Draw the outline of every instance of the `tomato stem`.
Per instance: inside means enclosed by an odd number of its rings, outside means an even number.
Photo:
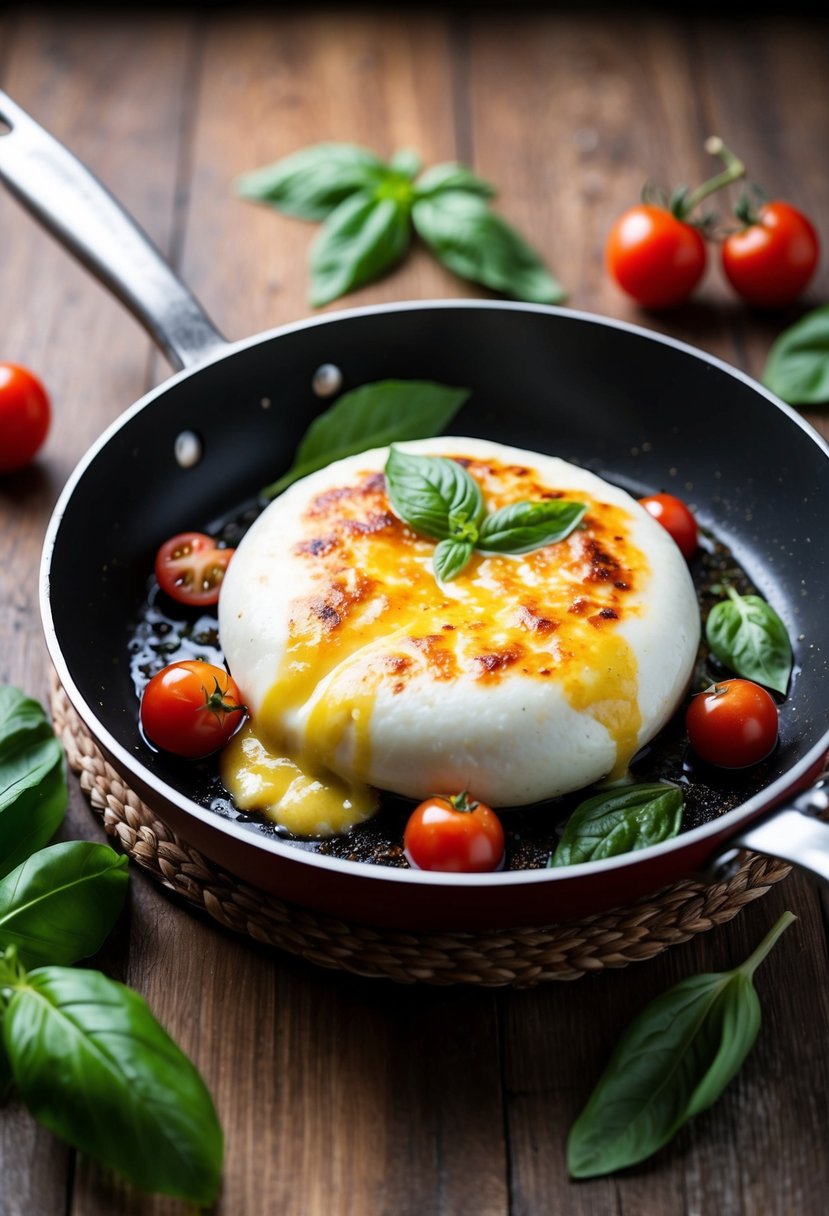
[[[758,185],[754,183],[748,188],[744,189],[734,209],[734,213],[741,224],[743,230],[761,222],[760,217],[760,209],[767,200],[766,192]]]
[[[203,684],[201,689],[205,695],[205,702],[199,709],[209,711],[219,717],[239,711],[246,712],[246,706],[229,699],[225,699],[227,694],[220,686],[218,679],[214,678],[215,688],[209,693]]]
[[[725,167],[721,172],[704,182],[684,197],[679,206],[681,213],[678,218],[685,219],[705,198],[729,184],[744,177],[746,172],[744,163],[732,153],[719,136],[710,136],[705,143],[705,150],[712,155],[719,156],[723,161]]]
[[[470,796],[468,791],[465,790],[458,794],[449,796],[447,800],[454,811],[467,813],[472,812],[479,806],[479,802]]]

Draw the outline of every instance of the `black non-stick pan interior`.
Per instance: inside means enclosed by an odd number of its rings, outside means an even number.
[[[127,639],[160,543],[176,531],[207,526],[250,500],[286,468],[307,425],[327,404],[311,390],[314,371],[329,362],[341,369],[344,389],[389,377],[427,379],[471,387],[473,395],[453,425],[453,431],[563,456],[637,493],[666,489],[691,503],[701,523],[730,545],[758,587],[781,614],[795,643],[798,671],[785,713],[773,779],[785,773],[815,746],[827,728],[826,601],[829,537],[824,518],[829,492],[829,459],[812,432],[737,373],[678,344],[629,327],[569,312],[518,306],[456,303],[398,306],[330,317],[242,343],[220,359],[162,385],[101,444],[67,495],[52,554],[50,598],[57,642],[77,691],[110,734],[161,779],[181,788],[180,767],[143,747],[137,732],[137,703],[128,663]],[[175,457],[176,438],[186,430],[199,435],[204,455],[194,467],[182,468]]]

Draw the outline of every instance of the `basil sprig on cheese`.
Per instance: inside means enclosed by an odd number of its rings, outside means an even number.
[[[463,570],[476,550],[485,553],[522,554],[566,538],[578,526],[586,511],[586,504],[563,499],[518,502],[491,513],[487,512],[478,484],[460,463],[447,458],[417,455],[403,452],[392,445],[385,469],[387,493],[394,512],[416,532],[438,541],[434,559],[435,574],[440,582],[448,582]]]

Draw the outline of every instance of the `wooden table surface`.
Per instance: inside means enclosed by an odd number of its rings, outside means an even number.
[[[221,1216],[407,1216],[729,1213],[805,1216],[826,1212],[829,975],[824,896],[812,881],[795,873],[728,923],[650,961],[587,979],[525,991],[411,988],[324,971],[226,932],[180,905],[133,866],[130,905],[98,963],[136,988],[201,1069],[214,1095],[228,1141]],[[733,300],[713,266],[693,304],[667,316],[643,315],[610,284],[602,268],[603,239],[613,218],[636,199],[643,181],[699,181],[712,170],[702,142],[714,131],[741,154],[772,196],[791,197],[829,231],[827,26],[802,19],[675,20],[645,9],[632,16],[539,5],[525,9],[457,6],[452,9],[238,9],[81,15],[5,7],[0,13],[0,85],[89,164],[154,237],[227,335],[238,338],[308,314],[305,253],[315,228],[237,200],[230,185],[236,175],[322,138],[362,143],[385,155],[411,146],[429,162],[459,158],[500,187],[498,206],[544,254],[567,287],[572,307],[632,320],[685,339],[756,376],[785,317],[755,315]],[[37,561],[49,510],[76,461],[106,424],[168,371],[134,321],[8,198],[0,193],[0,357],[35,368],[52,391],[55,413],[52,435],[33,469],[0,480],[0,677],[46,702],[48,670],[37,607]],[[564,1138],[622,1028],[647,999],[694,971],[727,968],[741,961],[785,907],[799,918],[757,976],[765,1019],[755,1049],[721,1100],[649,1163],[614,1178],[574,1184],[566,1176]],[[181,1214],[187,1205],[135,1192],[66,1148],[13,1102],[0,1113],[1,1216]],[[333,306],[475,293],[418,251],[392,276]],[[100,825],[74,781],[67,836],[101,840]],[[829,296],[828,257],[805,303]]]

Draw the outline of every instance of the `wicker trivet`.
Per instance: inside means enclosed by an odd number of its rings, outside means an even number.
[[[325,967],[407,983],[533,986],[549,980],[571,980],[606,967],[616,968],[649,958],[729,920],[789,873],[791,867],[777,860],[747,853],[732,878],[711,887],[687,879],[647,899],[610,912],[559,925],[480,932],[416,933],[378,929],[350,923],[284,902],[243,882],[202,856],[167,828],[127,786],[102,755],[55,679],[50,703],[55,729],[93,809],[102,815],[106,831],[117,838],[125,852],[166,887],[202,909],[224,926]]]

